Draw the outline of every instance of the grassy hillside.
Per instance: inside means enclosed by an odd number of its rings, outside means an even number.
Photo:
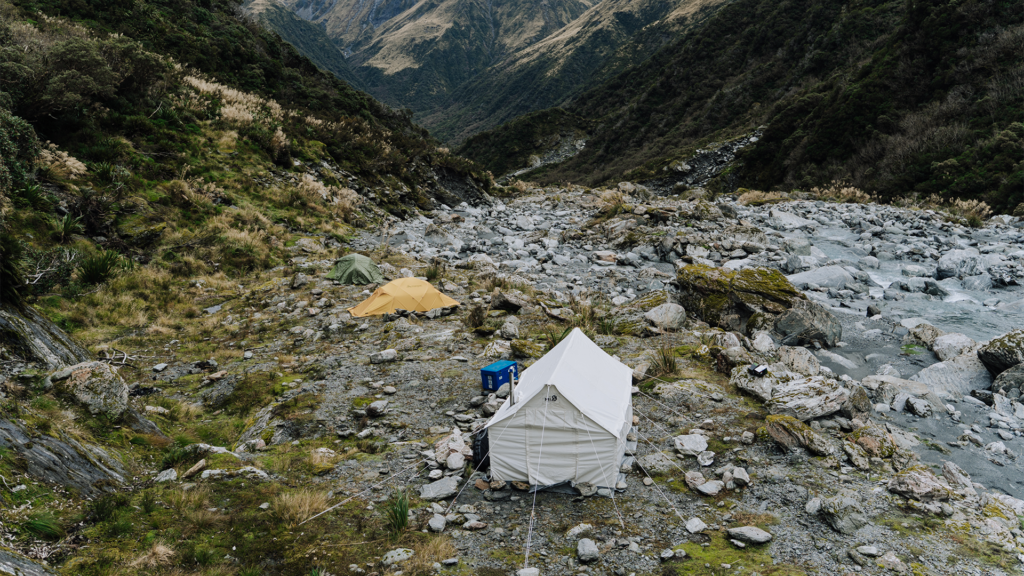
[[[236,276],[256,273],[282,263],[294,234],[312,233],[341,242],[355,227],[375,225],[387,214],[432,207],[434,198],[452,203],[480,196],[491,183],[479,167],[446,151],[403,114],[393,111],[313,65],[277,36],[239,18],[238,3],[197,1],[108,3],[104,2],[0,2],[0,230],[5,297],[15,297],[11,288],[29,282],[21,291],[69,330],[129,330],[174,321],[177,282],[205,274]],[[459,183],[451,192],[438,182]]]
[[[1006,211],[1022,201],[1022,104],[1021,63],[1022,14],[1008,2],[972,0],[954,5],[927,1],[908,3],[871,0],[847,3],[813,0],[739,0],[722,8],[702,28],[693,30],[643,64],[624,73],[566,106],[569,111],[599,123],[586,149],[573,159],[542,171],[541,180],[594,184],[625,179],[643,180],[662,174],[665,167],[709,140],[746,132],[760,125],[768,125],[763,139],[745,153],[740,181],[752,186],[793,188],[840,180],[886,197],[912,193],[978,198]]]

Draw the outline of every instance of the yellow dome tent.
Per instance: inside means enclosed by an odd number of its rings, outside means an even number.
[[[379,288],[368,298],[358,305],[348,310],[353,317],[363,317],[392,313],[399,309],[420,312],[426,312],[433,309],[460,305],[458,302],[440,292],[428,282],[414,278],[399,278]]]

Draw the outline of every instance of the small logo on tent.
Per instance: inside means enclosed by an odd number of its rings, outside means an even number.
[[[553,402],[558,400],[557,396],[555,395],[550,395],[552,396],[545,397],[544,400],[547,401],[551,401]]]

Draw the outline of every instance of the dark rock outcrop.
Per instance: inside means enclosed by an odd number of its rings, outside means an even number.
[[[11,450],[18,465],[31,477],[43,482],[78,491],[82,496],[89,497],[111,491],[123,482],[126,473],[119,462],[104,450],[96,446],[85,445],[61,433],[32,436],[17,423],[7,420],[0,420],[0,446]]]
[[[0,305],[0,342],[10,355],[27,361],[40,363],[50,369],[56,369],[91,360],[91,354],[62,330],[30,306],[18,307],[6,303]]]

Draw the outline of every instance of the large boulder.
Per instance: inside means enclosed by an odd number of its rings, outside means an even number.
[[[774,323],[774,331],[779,337],[782,344],[793,346],[808,345],[817,342],[825,346],[832,347],[839,341],[842,335],[842,328],[840,323],[834,315],[819,304],[804,300],[794,301],[792,308],[779,316]]]
[[[804,448],[814,454],[822,456],[831,455],[834,451],[833,447],[825,438],[818,434],[803,422],[790,416],[780,415],[767,416],[765,429],[769,436],[779,444],[787,448]]]
[[[529,297],[518,290],[511,289],[498,292],[492,296],[491,308],[497,310],[506,310],[514,313],[529,305]]]
[[[809,284],[814,284],[821,287],[834,288],[838,290],[843,289],[849,284],[853,284],[854,280],[853,276],[841,266],[825,266],[816,269],[788,276],[786,277],[794,286],[801,287],[805,286]]]
[[[746,366],[733,368],[729,382],[736,387],[760,399],[772,414],[788,415],[803,421],[821,417],[840,411],[848,403],[851,391],[835,380],[822,375],[806,376],[782,370],[777,370],[778,364],[772,367],[762,376],[757,376],[750,373]]]
[[[961,250],[952,250],[941,256],[938,262],[936,273],[936,279],[941,280],[947,278],[959,278],[977,275],[984,272],[982,259],[977,249],[971,248]]]
[[[654,452],[654,453],[642,456],[637,459],[635,463],[639,471],[643,473],[652,475],[661,474],[669,474],[678,468],[673,459],[672,455],[664,452]]]
[[[932,344],[932,349],[942,362],[968,352],[974,349],[977,344],[974,340],[963,334],[959,333],[949,333],[940,336],[935,339]]]
[[[979,359],[975,353],[968,353],[927,367],[909,378],[911,380],[925,384],[929,390],[942,398],[957,398],[974,390],[986,390],[992,387],[993,377]]]
[[[709,324],[748,335],[755,330],[772,327],[776,317],[794,307],[794,302],[805,300],[804,296],[777,270],[762,268],[750,268],[734,271],[700,265],[685,265],[678,271],[677,280],[680,290],[680,303],[690,312]]]
[[[662,330],[675,331],[679,330],[685,327],[686,317],[685,309],[678,304],[668,302],[655,307],[644,314],[644,318],[655,327]]]
[[[1024,364],[1019,364],[1007,370],[998,375],[992,385],[992,390],[996,391],[1001,390],[1009,391],[1013,389],[1019,389],[1024,391]]]
[[[103,362],[93,361],[80,363],[51,374],[50,379],[59,390],[71,396],[91,413],[95,415],[102,414],[114,419],[120,418],[128,408],[128,387],[115,368]]]
[[[997,376],[1008,369],[1024,362],[1024,329],[1017,329],[992,340],[978,350],[977,356],[993,376]]]
[[[860,495],[851,490],[842,490],[836,496],[822,500],[820,512],[827,523],[835,530],[843,534],[852,534],[867,524],[867,519],[860,504]]]
[[[786,365],[790,370],[797,373],[811,376],[819,374],[820,370],[820,364],[818,360],[810,351],[803,347],[781,346],[777,351],[780,361]]]
[[[424,485],[420,487],[420,498],[426,501],[436,501],[446,499],[455,495],[458,491],[459,479],[452,476],[448,476],[429,484]]]
[[[610,320],[616,333],[621,334],[642,337],[658,333],[650,327],[652,321],[648,314],[668,304],[679,306],[674,300],[674,296],[665,290],[653,290],[639,297],[632,301],[617,308]],[[680,305],[676,318],[680,326],[685,322],[685,312]],[[669,319],[659,312],[655,317]]]
[[[887,487],[890,492],[912,499],[924,502],[928,502],[936,500],[946,500],[950,498],[951,490],[940,482],[932,472],[923,466],[914,466],[893,476]]]
[[[89,352],[66,333],[30,306],[17,307],[8,303],[1,303],[0,308],[0,357],[6,354],[16,358],[39,363],[51,370],[81,363],[91,359]]]

